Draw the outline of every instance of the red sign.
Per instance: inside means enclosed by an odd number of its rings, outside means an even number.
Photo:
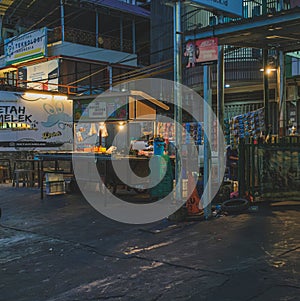
[[[193,41],[188,42],[186,45],[186,49],[183,55],[188,57],[187,69],[188,68],[192,67],[197,63],[201,63],[215,61],[218,59],[218,39],[216,38],[210,38],[206,39]]]

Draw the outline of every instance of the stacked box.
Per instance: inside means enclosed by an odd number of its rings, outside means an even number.
[[[47,173],[46,176],[46,194],[49,195],[63,194],[66,193],[65,184],[64,177],[63,179],[63,174],[55,173]]]

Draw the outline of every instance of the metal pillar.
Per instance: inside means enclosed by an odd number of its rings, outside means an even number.
[[[95,27],[96,27],[95,30],[96,35],[96,39],[95,44],[97,49],[99,46],[99,40],[98,42],[99,36],[99,14],[97,10],[96,12],[96,14],[95,19],[96,17],[95,24],[96,22]]]
[[[120,19],[120,51],[123,51],[123,20],[121,16]]]
[[[3,40],[3,34],[2,30],[3,26],[3,15],[0,15],[0,44],[2,44]]]
[[[279,4],[278,2],[279,6],[278,8],[280,12],[282,10],[284,9],[284,0],[279,0]]]
[[[108,65],[110,66],[107,66],[108,75],[109,83],[109,90],[112,91],[113,87],[113,77],[112,66]]]
[[[61,21],[61,39],[63,43],[65,39],[65,33],[64,18],[64,9],[63,0],[60,0],[60,5]]]
[[[279,51],[279,65],[277,71],[277,84],[279,88],[279,104],[278,102],[279,108],[279,136],[281,137],[285,136],[286,132],[286,90],[285,69],[285,56],[283,52],[284,51]]]
[[[265,15],[267,12],[267,0],[262,0],[262,15]]]
[[[135,21],[133,18],[132,23],[132,42],[133,54],[136,54],[136,30]]]
[[[182,168],[181,163],[182,157],[181,159],[182,132],[181,128],[182,120],[182,103],[181,86],[180,88],[181,80],[181,67],[182,69],[181,57],[182,53],[181,48],[181,1],[179,0],[174,4],[173,8],[173,12],[174,26],[173,24],[174,32],[174,88],[175,124],[175,139],[176,147],[175,170],[175,174],[176,190],[175,197],[176,201],[181,201],[182,197],[182,174],[181,170]]]
[[[210,80],[210,65],[204,65],[203,82],[204,104],[204,162],[204,166],[203,185],[205,193],[202,198],[204,210],[204,216],[207,220],[211,215],[211,205],[210,201],[211,193],[211,188],[209,184],[209,175],[211,168],[211,154],[209,142],[211,137],[211,123],[209,111],[209,107],[211,107],[212,103],[212,96]]]
[[[267,70],[268,64],[268,49],[263,49],[262,53],[263,59],[263,70],[264,68],[263,77],[263,81],[264,101],[264,113],[265,131],[265,135],[267,136],[269,133],[269,89],[268,74]]]
[[[225,84],[224,77],[225,79],[224,62],[224,47],[223,45],[218,47],[218,52],[217,73],[217,114],[220,127],[224,132],[224,90]],[[220,164],[218,166],[218,182],[222,181],[221,177],[224,177],[222,176],[220,171],[221,167],[225,165],[223,153],[223,147],[225,142],[224,140],[224,136],[219,133],[218,134],[218,139],[217,143],[218,147],[217,151],[219,155]]]

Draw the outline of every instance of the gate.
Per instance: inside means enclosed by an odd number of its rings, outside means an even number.
[[[279,139],[275,139],[275,137],[271,143],[256,143],[253,141],[246,141],[241,138],[239,145],[239,163],[238,167],[239,191],[240,196],[243,196],[247,193],[251,193],[253,197],[259,196],[265,199],[270,198],[275,199],[279,197],[292,198],[300,199],[300,137],[296,136],[291,136]]]

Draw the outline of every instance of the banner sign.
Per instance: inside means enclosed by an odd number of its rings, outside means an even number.
[[[127,96],[121,96],[119,97],[110,97],[98,99],[82,99],[74,100],[74,120],[75,122],[79,121],[83,122],[96,121],[104,121],[108,120],[113,121],[125,121],[128,119],[128,115]]]
[[[192,67],[197,63],[202,63],[216,61],[218,60],[218,39],[216,38],[207,38],[209,39],[205,39],[193,41],[189,41],[186,45],[186,49],[184,53],[184,57],[185,55],[188,59],[188,62],[186,66],[188,68]]]
[[[202,7],[207,10],[220,13],[224,15],[231,16],[237,16],[242,17],[243,13],[243,8],[242,10],[243,5],[243,1],[241,0],[192,0],[191,2]]]
[[[19,67],[18,72],[19,86],[22,88],[27,88],[46,91],[58,91],[58,86],[59,64],[58,59],[53,60],[37,64],[20,68]]]
[[[27,98],[26,94],[0,91],[0,150],[22,150],[73,150],[73,129],[72,102],[68,100],[57,100],[50,98]]]
[[[43,57],[47,55],[47,29],[45,26],[44,28],[26,33],[20,35],[15,37],[9,38],[5,40],[5,51],[6,65],[9,65],[39,58]]]

